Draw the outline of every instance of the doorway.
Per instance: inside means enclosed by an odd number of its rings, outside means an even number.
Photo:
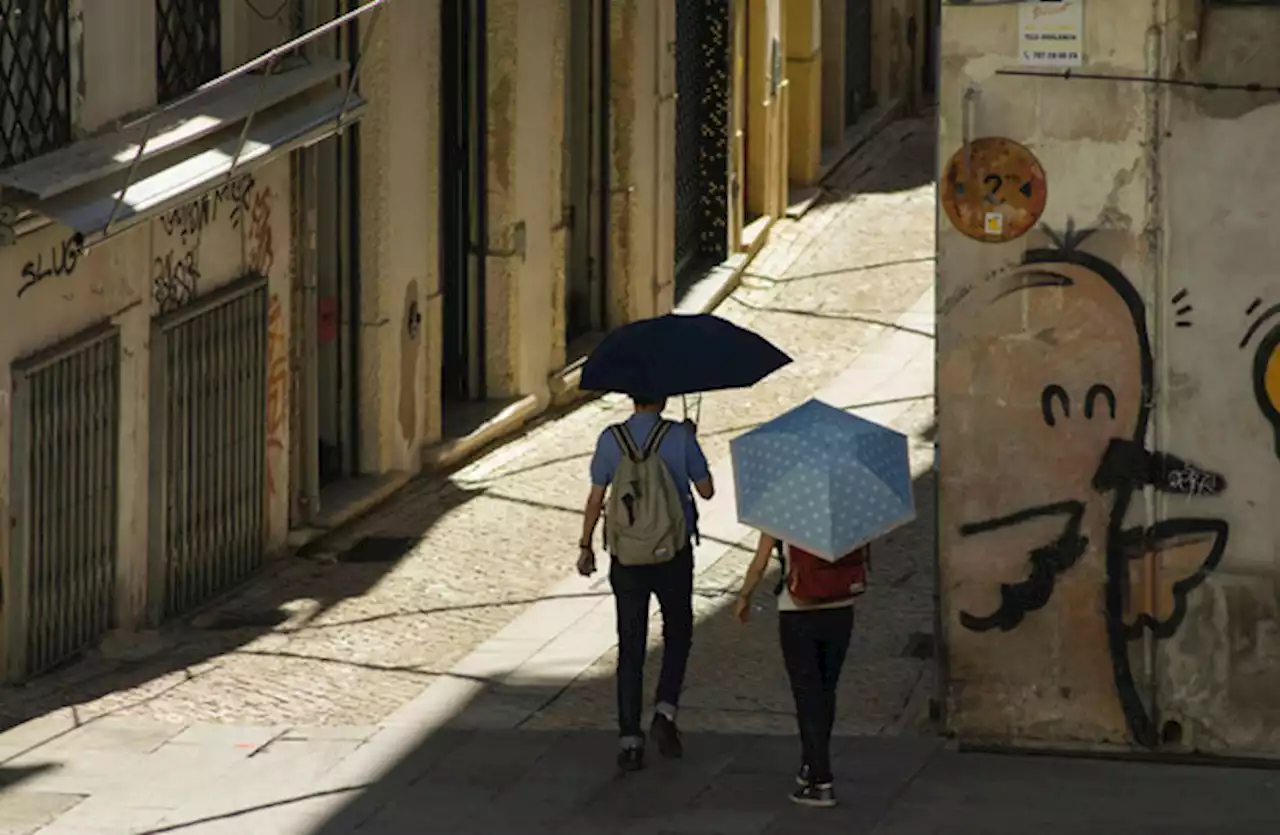
[[[589,346],[581,344],[591,335],[602,332],[607,326],[605,286],[608,268],[609,115],[609,0],[588,0],[571,5],[569,69],[566,86],[567,139],[565,150],[567,237],[566,339],[571,361]]]
[[[441,81],[442,111],[441,164],[442,186],[441,227],[441,265],[443,324],[442,400],[446,403],[478,401],[485,398],[484,360],[485,356],[484,327],[485,292],[484,259],[488,239],[485,211],[485,149],[486,107],[485,0],[443,0],[441,7],[442,22]]]
[[[709,265],[719,263],[727,256],[729,199],[728,195],[731,83],[730,53],[733,32],[730,0],[687,0],[676,5],[675,73],[678,96],[676,104],[675,193],[674,241],[677,296],[682,296]]]
[[[846,126],[851,127],[876,104],[872,83],[872,35],[873,29],[872,4],[866,0],[848,0],[846,5],[845,106]]]
[[[357,364],[359,305],[358,212],[353,209],[357,194],[358,126],[351,126],[340,135],[321,141],[304,152],[312,158],[315,199],[314,255],[316,279],[315,361],[316,365],[316,422],[319,487],[358,475],[357,442],[358,377]]]

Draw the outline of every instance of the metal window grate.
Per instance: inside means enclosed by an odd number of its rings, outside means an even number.
[[[38,674],[76,655],[103,635],[113,624],[117,553],[117,496],[120,378],[120,349],[118,331],[106,326],[30,360],[19,361],[13,365],[12,506],[14,521],[11,561],[16,598],[9,620],[12,638],[10,678],[19,679]]]
[[[64,0],[0,0],[0,75],[4,76],[0,90],[0,169],[13,166],[53,150],[69,142],[71,137],[71,77],[68,2]]]
[[[185,94],[220,75],[221,71],[221,0],[156,0],[156,46],[158,98],[161,103]]]
[[[253,280],[197,302],[156,321],[152,343],[152,579],[151,596],[154,620],[164,620],[189,611],[244,581],[260,566],[265,548],[267,369],[267,292],[264,281]]]
[[[687,0],[676,5],[676,73],[679,96],[676,103],[675,256],[678,281],[692,276],[703,263],[719,261],[727,254],[727,197],[729,113],[731,82],[729,71],[730,5],[728,0]]]

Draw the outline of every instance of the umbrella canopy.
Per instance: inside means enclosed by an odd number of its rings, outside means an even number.
[[[906,436],[813,399],[730,442],[739,521],[833,561],[915,518]]]
[[[583,369],[581,388],[590,391],[613,392],[657,398],[724,389],[749,387],[791,361],[790,357],[764,338],[718,317],[707,314],[691,315],[670,314],[629,324],[612,331],[590,355]]]

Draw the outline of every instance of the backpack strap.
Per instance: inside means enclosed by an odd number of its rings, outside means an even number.
[[[642,460],[643,456],[640,449],[636,445],[630,433],[625,424],[610,425],[609,430],[623,453],[634,462]]]
[[[778,581],[774,590],[774,595],[779,597],[786,586],[786,573],[788,569],[786,547],[781,540],[775,540],[774,556],[779,562],[781,569]]]
[[[651,431],[641,452],[641,460],[645,459],[657,451],[660,445],[670,430],[673,424],[669,421],[660,419]]]

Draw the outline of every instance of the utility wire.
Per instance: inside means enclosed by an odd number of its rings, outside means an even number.
[[[1150,76],[1099,74],[1095,73],[1081,73],[1068,69],[1061,72],[1051,72],[1024,70],[996,70],[997,75],[1044,78],[1066,80],[1102,80],[1157,84],[1214,91],[1235,91],[1257,93],[1273,93],[1280,94],[1280,85],[1266,85],[1258,83],[1240,84],[1205,82]]]

